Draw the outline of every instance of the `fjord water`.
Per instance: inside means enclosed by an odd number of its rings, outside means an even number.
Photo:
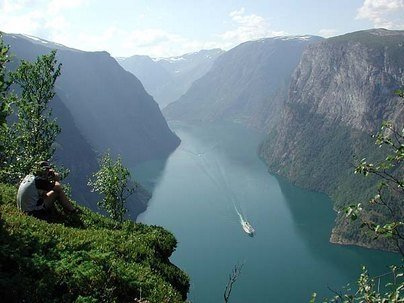
[[[332,296],[327,287],[338,290],[348,282],[354,282],[359,275],[362,264],[368,266],[372,274],[386,273],[388,264],[400,261],[397,255],[355,247],[334,245],[328,242],[335,217],[331,202],[325,195],[300,189],[283,180],[269,174],[255,152],[261,139],[260,135],[236,125],[193,126],[176,123],[171,126],[183,142],[167,160],[146,162],[134,168],[134,177],[154,193],[147,210],[138,217],[138,221],[148,224],[163,226],[174,234],[178,241],[177,249],[171,258],[172,262],[188,273],[191,279],[191,290],[188,298],[194,303],[212,303],[223,302],[223,292],[230,273],[236,264],[244,264],[242,272],[233,289],[231,302],[308,302],[313,292],[317,292],[319,297]],[[249,237],[242,229],[234,205],[238,208],[256,230],[255,237]]]

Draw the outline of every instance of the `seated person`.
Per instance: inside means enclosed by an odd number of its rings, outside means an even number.
[[[17,204],[18,208],[28,214],[40,219],[49,220],[52,213],[55,208],[54,204],[57,200],[67,214],[75,212],[75,209],[65,194],[61,185],[59,174],[55,172],[47,161],[43,161],[39,163],[39,169],[33,174],[27,175],[20,184],[17,195]]]

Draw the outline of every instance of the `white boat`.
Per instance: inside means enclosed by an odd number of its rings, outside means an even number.
[[[240,222],[244,231],[250,236],[254,236],[255,230],[248,221],[246,221],[238,210],[236,206],[234,206],[235,209],[240,219]]]
[[[252,227],[250,223],[244,220],[242,220],[241,223],[243,229],[248,235],[253,236],[255,232],[254,228]]]

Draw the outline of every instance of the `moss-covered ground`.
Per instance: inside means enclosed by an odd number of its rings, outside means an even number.
[[[169,261],[169,257],[175,249],[176,241],[173,235],[160,227],[145,225],[127,221],[122,226],[118,226],[111,220],[80,206],[79,214],[67,216],[60,212],[51,223],[28,216],[17,209],[15,205],[16,188],[6,185],[0,184],[0,302],[134,302],[141,298],[150,302],[184,302],[189,288],[189,277]]]

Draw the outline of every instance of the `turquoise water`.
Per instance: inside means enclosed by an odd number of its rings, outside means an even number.
[[[146,162],[134,168],[133,175],[153,193],[147,211],[138,217],[138,221],[164,227],[174,233],[178,241],[178,248],[171,258],[172,262],[187,272],[191,278],[191,289],[188,298],[194,303],[210,303],[223,302],[223,292],[229,275],[235,264],[244,264],[241,275],[234,286],[231,298],[231,303],[252,302],[308,302],[313,292],[317,292],[320,298],[326,295],[332,296],[327,287],[338,290],[348,282],[354,282],[359,275],[361,265],[367,265],[374,274],[385,273],[388,264],[400,261],[397,255],[354,247],[334,245],[328,242],[335,217],[331,202],[325,195],[300,189],[268,173],[264,164],[257,156],[256,150],[261,139],[260,135],[233,125],[191,126],[173,123],[172,128],[183,142],[167,160]],[[256,230],[256,235],[250,238],[243,230],[234,207],[235,205]]]

